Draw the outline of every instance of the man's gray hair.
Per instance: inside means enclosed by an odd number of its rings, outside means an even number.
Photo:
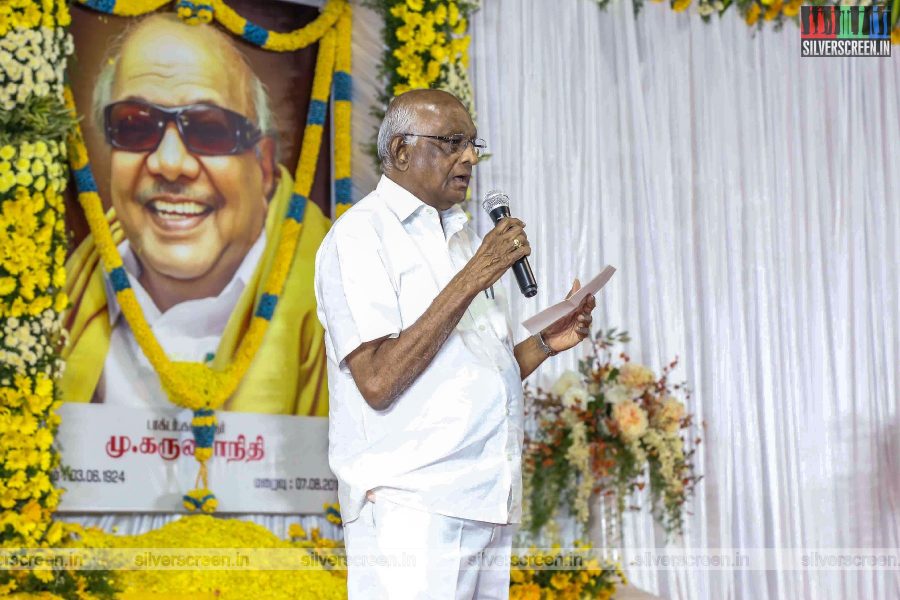
[[[124,42],[140,23],[140,21],[124,31],[110,47],[109,55],[96,81],[92,101],[92,114],[96,128],[102,129],[104,121],[103,110],[111,102],[116,70]],[[247,69],[249,79],[251,100],[256,119],[257,126],[264,135],[271,136],[277,140],[273,115],[268,94],[265,86],[256,74],[244,55],[236,49],[237,53],[243,60]],[[166,18],[170,17],[174,24],[183,22],[174,15],[155,15],[155,18]]]
[[[393,167],[390,151],[390,145],[393,138],[410,132],[415,129],[416,121],[416,111],[407,103],[397,102],[396,96],[390,103],[380,126],[377,139],[377,149],[383,172],[389,170]],[[417,138],[406,139],[411,146],[416,143]]]

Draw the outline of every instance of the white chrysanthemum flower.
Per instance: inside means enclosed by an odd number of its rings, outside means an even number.
[[[570,387],[583,385],[582,379],[580,375],[574,371],[568,370],[559,377],[552,387],[550,391],[552,394],[560,397],[563,396]]]
[[[581,385],[574,385],[569,387],[562,396],[562,403],[565,408],[570,409],[577,407],[585,408],[589,399],[588,391]]]
[[[632,389],[620,384],[615,384],[604,390],[604,398],[607,403],[615,405],[624,402],[632,400],[635,395]]]

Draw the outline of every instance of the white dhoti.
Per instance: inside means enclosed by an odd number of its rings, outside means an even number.
[[[517,524],[496,524],[439,515],[399,505],[381,496],[374,502],[367,501],[358,518],[344,526],[348,566],[348,599],[356,600],[507,600],[509,592],[509,570],[512,541]]]

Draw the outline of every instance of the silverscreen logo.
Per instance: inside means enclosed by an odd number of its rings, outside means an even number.
[[[801,53],[802,57],[833,56],[858,57],[891,57],[891,11],[889,6],[873,4],[869,6],[828,5],[824,6],[802,6],[800,15]]]

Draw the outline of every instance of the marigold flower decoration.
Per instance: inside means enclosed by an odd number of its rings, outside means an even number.
[[[385,79],[385,88],[379,100],[381,107],[385,107],[391,98],[411,89],[428,88],[444,89],[458,97],[474,116],[474,99],[471,82],[468,74],[470,38],[468,28],[470,15],[481,6],[478,0],[373,0],[368,3],[384,18],[383,36],[385,48],[380,67]],[[381,112],[384,108],[376,108],[375,113]]]
[[[627,585],[628,582],[620,564],[606,560],[602,562],[592,555],[591,546],[575,541],[574,549],[563,552],[557,543],[550,551],[540,551],[532,546],[525,555],[512,557],[510,575],[510,600],[516,599],[573,598],[609,599],[613,597],[619,585]],[[545,568],[550,564],[554,568]]]
[[[199,568],[195,570],[177,569],[173,570],[127,569],[118,572],[124,597],[142,597],[150,589],[155,597],[208,597],[211,593],[222,598],[276,600],[292,600],[298,598],[315,598],[319,600],[346,600],[346,570],[338,559],[343,543],[316,535],[310,536],[298,525],[289,526],[287,539],[282,539],[261,525],[236,519],[221,519],[206,515],[191,515],[140,535],[111,535],[95,529],[84,530],[85,544],[95,547],[124,550],[165,548],[177,558],[179,549],[185,549],[185,554],[196,553],[197,549],[216,549],[215,557],[240,568]]]

